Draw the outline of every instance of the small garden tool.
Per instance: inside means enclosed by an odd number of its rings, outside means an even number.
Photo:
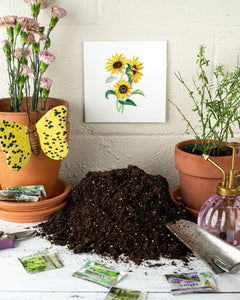
[[[236,158],[237,148],[240,148],[240,143],[234,143],[236,142],[227,144],[229,147],[233,148],[232,155],[232,165],[230,170],[228,174],[207,155],[203,154],[205,160],[207,160],[211,163],[221,171],[223,175],[222,181],[218,184],[216,194],[212,195],[203,205],[200,210],[198,217],[198,225],[219,237],[230,244],[234,246],[240,246],[240,191],[239,186],[236,179],[240,176],[235,168],[235,162]]]
[[[231,273],[237,273],[240,269],[240,250],[233,246],[227,243],[215,235],[210,233],[196,224],[187,220],[181,219],[176,221],[170,222],[166,224],[167,228],[179,238],[192,252],[198,256],[217,274],[224,273],[224,272]]]
[[[16,240],[18,241],[26,239],[31,237],[35,235],[36,234],[36,230],[27,230],[29,231],[25,231],[13,233],[5,233],[1,231],[0,232],[0,250],[8,248],[14,248],[14,241]]]

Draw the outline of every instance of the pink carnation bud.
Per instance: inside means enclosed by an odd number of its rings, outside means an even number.
[[[41,52],[40,50],[39,56],[39,60],[43,62],[48,65],[53,62],[55,61],[55,56],[53,54],[46,50],[42,50]]]
[[[6,44],[10,47],[11,47],[10,42],[6,39],[2,41],[0,41],[0,46],[2,47]]]
[[[50,90],[50,88],[53,82],[53,80],[49,78],[42,78],[41,77],[40,82],[39,84],[40,88],[47,90]]]
[[[24,0],[24,2],[30,5],[35,4],[41,4],[40,8],[44,9],[44,8],[48,7],[48,3],[52,0]]]
[[[55,5],[51,7],[51,15],[56,18],[61,19],[59,18],[63,18],[67,16],[67,13],[65,9],[57,6]]]

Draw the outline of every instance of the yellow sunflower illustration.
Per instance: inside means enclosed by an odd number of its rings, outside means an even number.
[[[119,99],[123,99],[124,97],[124,99],[128,97],[130,95],[132,88],[131,84],[128,83],[128,81],[124,80],[120,81],[119,81],[115,84],[114,89],[115,92],[118,98]]]
[[[135,58],[134,55],[132,60],[128,60],[128,62],[133,72],[129,72],[129,73],[131,76],[131,80],[136,83],[140,80],[143,75],[140,71],[143,69],[143,63],[141,63],[138,59],[138,57]]]
[[[116,52],[116,56],[112,55],[112,58],[108,60],[105,67],[107,71],[111,72],[111,74],[116,74],[121,73],[126,66],[127,62],[126,57],[122,54],[118,55]]]

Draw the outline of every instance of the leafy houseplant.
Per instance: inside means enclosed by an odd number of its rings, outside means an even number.
[[[20,112],[23,99],[25,95],[27,111],[36,111],[37,109],[39,100],[41,100],[41,108],[42,110],[46,109],[46,104],[52,83],[52,79],[47,78],[43,76],[49,65],[55,60],[55,56],[50,52],[48,50],[51,44],[50,35],[60,18],[66,17],[67,13],[63,8],[56,6],[51,6],[51,19],[46,34],[44,27],[39,25],[38,18],[41,8],[46,8],[50,0],[23,0],[27,3],[31,5],[31,12],[33,18],[13,16],[0,17],[0,27],[6,28],[7,36],[8,38],[1,42],[3,50],[5,54],[7,62],[7,67],[9,82],[9,100],[5,99],[10,108],[11,111]],[[30,86],[30,79],[34,82]],[[30,98],[32,95],[32,103],[30,103]],[[32,87],[33,91],[31,94],[31,88]]]
[[[47,29],[39,25],[38,18],[41,9],[46,8],[51,0],[25,0],[23,1],[31,6],[31,17],[5,16],[0,18],[0,27],[6,29],[7,37],[1,44],[6,58],[9,88],[9,98],[5,99],[0,99],[0,120],[17,123],[26,126],[34,124],[51,108],[62,105],[68,107],[68,102],[63,100],[49,97],[50,88],[53,82],[51,78],[43,77],[49,65],[54,62],[55,56],[48,50],[51,45],[51,34],[59,20],[67,15],[66,11],[62,8],[57,6],[51,6],[51,18]],[[19,170],[9,169],[9,154],[4,149],[1,138],[0,161],[0,185],[3,189],[16,186],[41,184],[45,187],[48,198],[57,195],[58,176],[61,164],[61,160],[55,160],[50,158],[41,151],[38,155],[33,155],[32,143],[30,143],[32,152],[27,153],[30,157],[28,164]],[[11,144],[11,153],[16,153],[15,145],[22,148],[23,153],[28,152],[20,139]],[[15,133],[10,133],[7,137],[12,138]],[[18,159],[19,165],[21,159],[15,156],[14,160]],[[68,128],[70,123],[66,122]],[[30,135],[30,129],[27,134]]]
[[[193,89],[187,84],[179,72],[175,74],[177,78],[187,90],[193,105],[192,113],[197,115],[200,125],[195,127],[176,104],[169,100],[177,109],[183,118],[187,125],[187,133],[193,132],[195,139],[181,142],[175,146],[175,165],[179,172],[180,188],[180,193],[185,206],[196,216],[202,205],[212,194],[216,193],[217,184],[221,181],[222,175],[220,171],[215,168],[202,158],[201,154],[205,153],[212,156],[215,156],[213,160],[221,166],[228,172],[231,167],[231,149],[226,147],[228,139],[234,137],[234,125],[240,126],[239,108],[240,106],[240,68],[238,60],[235,69],[231,72],[225,71],[222,65],[215,66],[213,74],[213,83],[210,82],[208,72],[210,66],[210,62],[205,56],[205,46],[200,46],[197,58],[197,79],[193,78]],[[238,171],[240,168],[240,157],[238,153],[236,160],[236,164]]]
[[[191,149],[192,153],[205,153],[214,156],[221,156],[221,146],[222,142],[227,142],[229,138],[234,136],[233,127],[236,123],[240,129],[240,118],[239,114],[240,100],[240,68],[238,60],[234,72],[224,71],[223,65],[216,66],[213,73],[214,77],[214,83],[211,83],[207,74],[208,69],[210,66],[210,62],[205,56],[205,46],[200,46],[196,62],[198,67],[197,74],[197,79],[193,78],[193,90],[186,83],[179,72],[175,74],[177,78],[187,90],[192,101],[193,106],[192,110],[199,120],[200,125],[199,130],[194,127],[186,116],[178,106],[170,100],[169,100],[177,109],[187,124],[187,134],[191,131],[194,135],[196,140],[195,146]]]

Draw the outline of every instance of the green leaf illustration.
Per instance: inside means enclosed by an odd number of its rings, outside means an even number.
[[[119,100],[119,103],[123,104],[121,105],[126,105],[137,106],[134,101],[130,100],[132,99],[128,99],[125,101]]]
[[[108,90],[107,92],[106,90],[105,96],[108,100],[109,99],[108,96],[111,95],[116,95],[116,94],[114,90]]]
[[[131,65],[127,64],[126,73],[127,74],[129,83],[132,84],[131,75],[133,72],[133,71],[130,66]]]
[[[115,76],[110,76],[106,79],[106,83],[110,83],[116,79],[118,78]]]
[[[132,91],[131,95],[138,94],[144,96],[145,96],[143,92],[144,91],[142,91],[139,89]]]

